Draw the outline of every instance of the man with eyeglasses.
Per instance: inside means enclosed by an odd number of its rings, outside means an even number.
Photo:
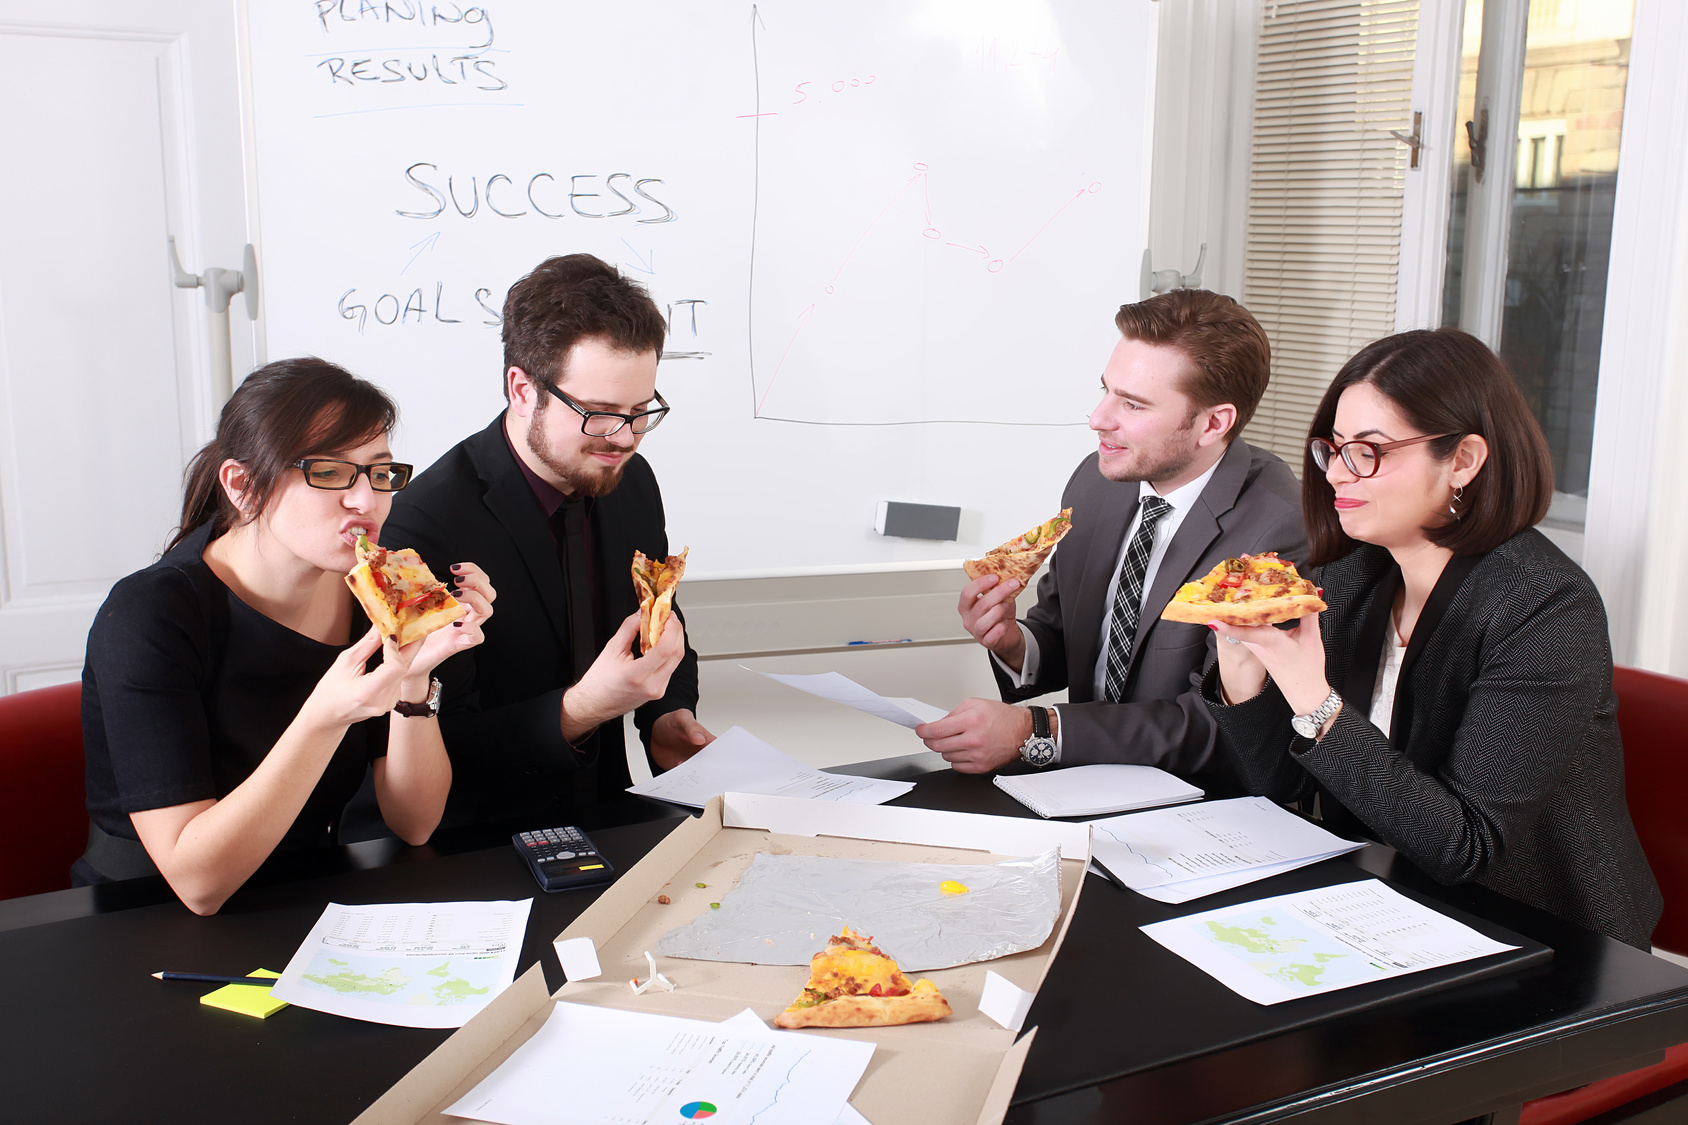
[[[659,559],[670,554],[661,496],[651,467],[635,450],[670,410],[656,388],[657,365],[667,330],[662,315],[642,288],[590,254],[575,254],[546,260],[509,289],[503,320],[505,410],[487,427],[450,450],[398,495],[381,537],[393,546],[414,546],[431,566],[468,558],[498,577],[498,622],[481,647],[443,663],[442,731],[453,760],[454,784],[443,825],[522,818],[549,826],[593,820],[592,807],[625,797],[628,775],[621,717],[632,711],[655,768],[672,768],[713,739],[696,720],[697,662],[677,613],[649,653],[635,649],[638,601],[629,573],[634,550]]]

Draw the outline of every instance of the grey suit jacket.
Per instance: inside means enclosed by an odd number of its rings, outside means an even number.
[[[1529,528],[1482,556],[1454,556],[1414,628],[1399,677],[1389,737],[1368,720],[1376,672],[1400,571],[1384,548],[1364,544],[1319,572],[1329,610],[1319,616],[1328,680],[1346,700],[1325,738],[1315,743],[1292,732],[1290,707],[1274,686],[1235,706],[1221,706],[1213,675],[1205,687],[1228,751],[1251,793],[1307,804],[1317,791],[1326,826],[1341,834],[1364,834],[1388,844],[1443,884],[1475,882],[1645,950],[1663,903],[1628,814],[1606,619],[1600,596],[1586,574],[1538,532]]]
[[[1215,763],[1215,723],[1199,694],[1200,675],[1213,657],[1213,634],[1206,626],[1160,620],[1158,614],[1181,585],[1205,573],[1226,558],[1275,550],[1291,561],[1305,558],[1306,540],[1299,502],[1299,484],[1284,463],[1271,452],[1233,440],[1195,505],[1184,517],[1143,600],[1121,703],[1102,702],[1095,698],[1094,673],[1102,624],[1110,609],[1105,596],[1140,495],[1138,482],[1113,482],[1102,476],[1093,453],[1078,466],[1063,493],[1062,507],[1072,507],[1072,528],[1056,550],[1038,589],[1038,602],[1023,620],[1039,647],[1037,681],[1018,689],[992,660],[1004,701],[1015,702],[1065,688],[1071,702],[1059,707],[1062,765],[1113,762],[1153,764],[1185,775],[1202,771]]]

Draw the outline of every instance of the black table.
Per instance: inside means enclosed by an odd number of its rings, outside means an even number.
[[[1373,848],[1182,906],[1164,906],[1090,876],[1068,934],[1026,1024],[1040,1026],[1007,1119],[1014,1125],[1128,1121],[1145,1125],[1272,1121],[1445,1123],[1490,1113],[1506,1122],[1520,1101],[1656,1061],[1667,1045],[1688,1040],[1688,971],[1478,888],[1438,888],[1381,848]],[[349,1121],[450,1033],[387,1027],[291,1007],[264,1022],[198,1005],[204,986],[159,983],[147,975],[164,968],[235,972],[283,967],[326,904],[534,897],[521,968],[540,962],[553,989],[563,982],[548,944],[597,893],[539,894],[507,836],[522,825],[442,833],[423,849],[376,841],[333,850],[243,889],[213,918],[194,917],[155,878],[0,902],[0,1007],[7,1033],[0,1059],[0,1119],[94,1122],[202,1121]],[[1306,1022],[1316,998],[1265,1009],[1236,997],[1139,933],[1145,922],[1370,874],[1553,947],[1549,965],[1361,1012]],[[917,789],[896,803],[1005,815],[1030,815],[984,778],[930,770],[936,758],[920,755],[842,770],[917,780]],[[629,798],[582,824],[618,869],[630,867],[678,822],[673,808]]]

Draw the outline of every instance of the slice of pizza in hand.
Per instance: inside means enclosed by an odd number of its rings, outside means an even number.
[[[992,549],[981,559],[963,560],[963,569],[971,580],[987,574],[999,575],[999,584],[1014,579],[1019,580],[1023,589],[1058,543],[1071,528],[1071,507],[1063,509],[1055,516],[1025,533]]]
[[[346,575],[346,581],[361,606],[382,635],[391,638],[401,647],[444,627],[468,612],[467,606],[453,598],[446,586],[435,579],[414,549],[389,550],[371,543],[365,535],[359,534],[356,546],[358,564]]]
[[[672,603],[677,585],[684,573],[689,546],[679,554],[669,556],[664,560],[649,559],[640,551],[635,551],[631,567],[632,579],[640,600],[640,618],[639,637],[642,651],[648,652],[655,647],[672,612]]]
[[[1160,615],[1164,620],[1201,624],[1214,620],[1237,626],[1267,625],[1295,619],[1327,608],[1313,582],[1299,576],[1293,563],[1278,559],[1276,551],[1260,555],[1226,559],[1198,581],[1185,583]]]
[[[885,1026],[937,1020],[952,1014],[952,1009],[929,979],[912,982],[891,958],[846,925],[841,936],[831,936],[825,949],[811,958],[811,979],[793,1004],[775,1018],[775,1025],[786,1028]]]

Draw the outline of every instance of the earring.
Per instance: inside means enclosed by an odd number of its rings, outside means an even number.
[[[1448,514],[1456,520],[1462,519],[1464,513],[1459,510],[1457,506],[1463,499],[1463,488],[1460,486],[1454,486],[1452,497],[1448,507]]]

